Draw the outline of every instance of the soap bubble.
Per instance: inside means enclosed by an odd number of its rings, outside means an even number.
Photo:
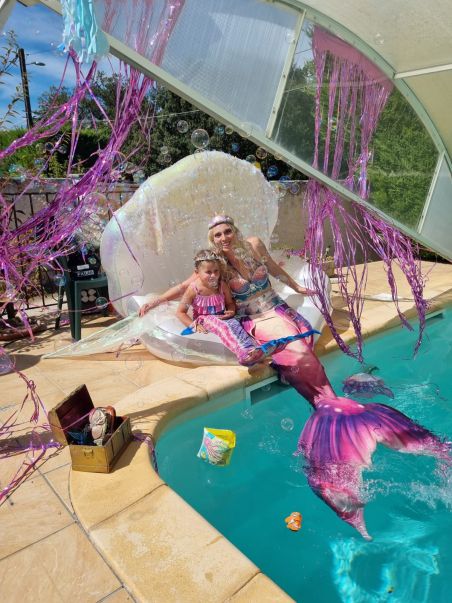
[[[240,124],[238,131],[239,135],[243,138],[249,138],[252,132],[252,125],[248,122],[244,122]]]
[[[0,375],[5,375],[12,371],[13,371],[14,367],[13,361],[12,360],[8,354],[5,353],[0,355]]]
[[[66,154],[68,151],[68,149],[66,145],[63,144],[59,146],[57,150],[60,154]]]
[[[254,416],[251,408],[248,408],[241,412],[241,416],[245,419],[250,420],[254,418]]]
[[[179,133],[183,133],[182,134],[187,132],[189,128],[189,125],[187,121],[183,120],[179,120],[177,123],[176,128]]]
[[[169,148],[166,146],[162,146],[160,149],[160,151],[161,155],[165,155],[169,154]]]
[[[64,274],[60,273],[56,274],[55,273],[54,279],[53,279],[56,286],[61,287],[65,286],[66,282],[66,277]]]
[[[379,45],[383,45],[384,43],[384,38],[381,33],[377,33],[374,38],[375,43]]]
[[[107,308],[108,304],[108,299],[104,297],[100,296],[98,297],[97,298],[95,304],[96,308],[100,309],[104,309]]]
[[[236,152],[235,153],[239,151],[240,147],[239,143],[234,142],[234,143],[231,144],[231,148],[232,152]]]
[[[292,431],[294,427],[294,421],[290,418],[286,417],[281,420],[281,428],[286,431]]]
[[[142,183],[146,180],[146,176],[144,171],[142,170],[137,170],[133,175],[133,179],[134,183],[140,184]]]
[[[209,135],[206,130],[201,128],[193,131],[191,135],[191,141],[193,145],[198,149],[204,149],[208,146],[209,142]]]
[[[226,126],[225,129],[225,133],[228,135],[234,134],[233,133],[234,130],[233,130],[232,126]]]
[[[52,143],[48,142],[47,141],[44,145],[44,148],[45,152],[49,153],[53,151],[54,147]]]
[[[131,371],[136,371],[140,369],[143,365],[143,364],[142,360],[140,360],[126,359],[124,363],[126,370]]]
[[[296,195],[300,192],[301,188],[300,184],[297,182],[292,182],[289,187],[289,190],[291,194]]]
[[[290,178],[288,175],[284,175],[280,177],[279,181],[280,185],[287,189],[289,188]]]
[[[225,133],[225,127],[223,126],[217,126],[215,129],[215,133],[220,136],[223,136]]]
[[[277,166],[276,165],[272,165],[268,168],[267,172],[267,176],[270,178],[277,176],[279,171]]]
[[[256,156],[257,158],[262,160],[266,158],[267,156],[267,152],[264,148],[260,147],[259,146],[256,150]]]

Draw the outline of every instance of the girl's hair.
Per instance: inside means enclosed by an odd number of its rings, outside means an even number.
[[[205,261],[208,262],[217,262],[219,265],[221,271],[222,268],[223,260],[213,251],[209,249],[202,249],[195,255],[194,260],[195,269],[197,269],[201,263]]]

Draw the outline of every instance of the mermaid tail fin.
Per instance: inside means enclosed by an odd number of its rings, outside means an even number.
[[[450,446],[432,433],[393,408],[382,404],[360,404],[350,399],[339,397],[317,401],[314,413],[307,422],[299,439],[298,448],[306,458],[308,482],[315,493],[335,511],[339,517],[357,529],[364,538],[370,539],[364,520],[364,511],[365,501],[362,496],[362,470],[371,465],[371,458],[377,444],[381,443],[391,448],[408,453],[427,454],[443,460],[450,460]]]

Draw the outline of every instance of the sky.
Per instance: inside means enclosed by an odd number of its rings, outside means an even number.
[[[57,48],[62,42],[63,21],[60,16],[44,6],[39,4],[28,8],[16,3],[8,20],[0,33],[0,49],[5,45],[5,32],[12,30],[16,33],[19,46],[25,49],[30,96],[32,111],[38,107],[38,99],[41,94],[49,89],[50,85],[59,86],[66,63],[66,56]],[[0,85],[0,116],[4,115],[7,105],[15,91],[16,85],[21,83],[19,67],[12,72],[13,77],[3,77],[4,85]],[[25,116],[23,103],[19,101],[15,106],[20,114],[11,125],[26,126]],[[64,85],[70,88],[74,85],[75,79],[73,67],[69,65],[64,81]],[[111,69],[108,59],[103,59],[99,64],[99,69],[111,74]],[[45,67],[32,65],[32,61],[45,63]]]

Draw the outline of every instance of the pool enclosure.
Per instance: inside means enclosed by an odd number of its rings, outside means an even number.
[[[403,231],[445,257],[452,259],[452,176],[452,118],[449,111],[452,94],[452,14],[449,0],[389,2],[320,0],[304,2],[295,0],[94,0],[99,21],[107,35],[112,53],[163,83],[169,88],[294,167],[346,198],[369,205],[389,218]],[[314,56],[323,48],[360,64],[369,81],[389,93],[371,140],[367,140],[368,156],[361,158],[371,189],[352,188],[346,181],[346,159],[334,170],[330,163],[316,160],[316,137],[322,149],[342,136],[346,144],[350,137],[350,124],[341,94],[348,85],[351,100],[356,82],[337,70],[327,58],[320,93],[318,85],[319,65]],[[329,103],[323,120],[318,119],[316,103]],[[60,12],[62,5],[54,0],[41,0],[41,4]],[[359,122],[355,135],[362,143],[366,128]],[[23,4],[36,4],[36,0],[24,0]]]

